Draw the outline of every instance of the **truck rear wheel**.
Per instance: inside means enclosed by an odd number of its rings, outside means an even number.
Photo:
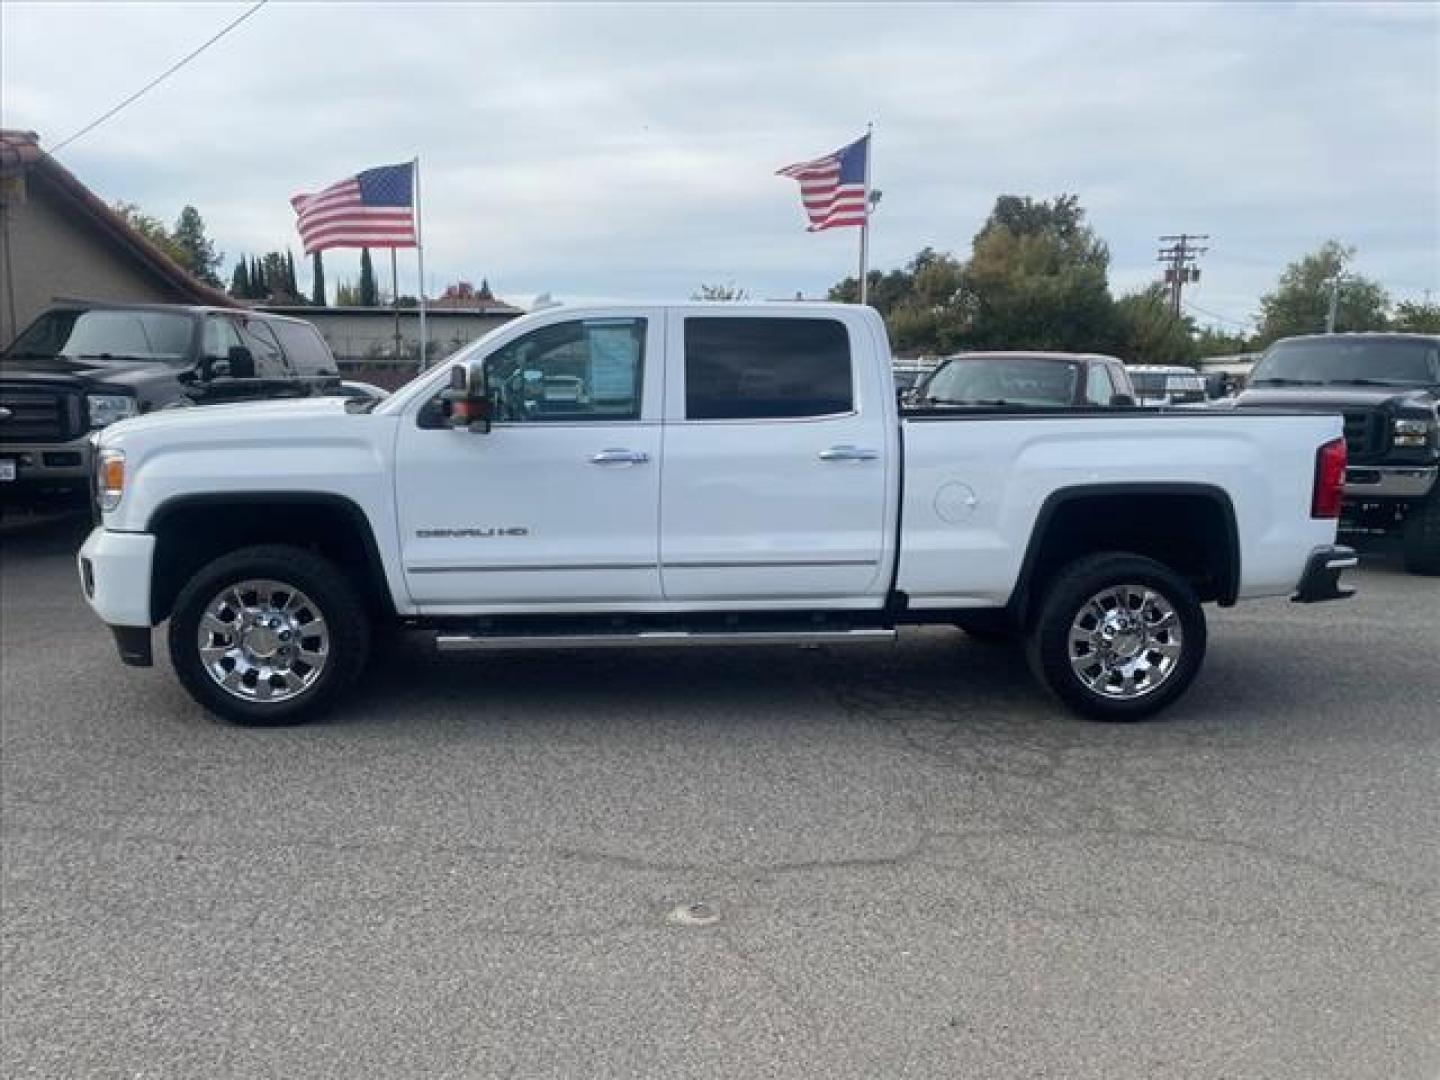
[[[1411,573],[1430,576],[1440,575],[1440,483],[1425,500],[1411,509],[1406,521],[1404,531],[1404,560],[1406,569]]]
[[[361,673],[368,649],[369,629],[365,606],[336,565],[308,551],[287,545],[264,545],[242,549],[218,558],[203,568],[182,588],[169,622],[168,637],[172,663],[183,685],[202,706],[228,720],[249,725],[274,725],[308,720],[334,703]]]
[[[1154,560],[1120,552],[1083,557],[1061,571],[1052,582],[1030,637],[1028,653],[1031,665],[1040,681],[1071,708],[1087,717],[1111,721],[1135,721],[1154,715],[1183,694],[1201,667],[1206,647],[1206,622],[1202,607],[1188,583],[1173,570]]]

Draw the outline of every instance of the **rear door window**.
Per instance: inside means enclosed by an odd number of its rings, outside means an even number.
[[[291,366],[299,376],[332,375],[336,373],[335,361],[324,341],[314,327],[304,322],[276,321],[264,324],[274,331]]]
[[[844,414],[854,410],[852,362],[848,332],[839,320],[820,318],[727,318],[695,317],[685,319],[685,416],[691,420],[735,420],[808,417]]]

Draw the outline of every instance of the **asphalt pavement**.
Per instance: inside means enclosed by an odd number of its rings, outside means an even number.
[[[1211,658],[1191,694],[1157,723],[1107,727],[1074,719],[1045,698],[1014,653],[941,629],[907,632],[895,648],[613,652],[436,658],[413,640],[392,647],[346,710],[322,725],[249,730],[211,720],[177,686],[160,645],[155,669],[126,669],[79,596],[72,559],[84,525],[60,522],[0,531],[0,1075],[7,1077],[969,1077],[1424,1078],[1440,1075],[1440,772],[1440,580],[1409,577],[1383,556],[1366,562],[1354,601],[1304,608],[1279,599],[1211,613]]]

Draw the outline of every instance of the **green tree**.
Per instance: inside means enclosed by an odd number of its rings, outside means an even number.
[[[926,246],[902,267],[888,272],[870,271],[867,275],[867,302],[885,317],[895,351],[908,354],[950,352],[964,344],[969,314],[964,267],[951,255]],[[858,303],[859,282],[857,277],[848,277],[829,290],[828,298],[841,302]]]
[[[482,277],[482,282],[476,298],[481,301],[486,301],[493,302],[495,298],[487,279]]]
[[[1390,324],[1390,329],[1406,332],[1440,334],[1440,304],[1427,301],[1403,301],[1396,305],[1394,316]]]
[[[300,298],[291,286],[288,265],[286,255],[278,251],[265,253],[262,260],[263,275],[266,286],[266,294],[268,299],[275,303],[292,304],[298,302]]]
[[[353,282],[347,280],[337,281],[335,303],[337,307],[355,307],[361,305],[361,296],[359,287]]]
[[[233,270],[229,292],[232,297],[239,299],[246,299],[251,297],[251,290],[248,267],[246,259],[242,257],[237,262]]]
[[[178,216],[171,236],[181,255],[180,263],[197,279],[215,288],[222,286],[216,271],[223,262],[223,253],[216,253],[213,242],[206,236],[203,218],[194,206],[186,205]]]
[[[1050,243],[1059,262],[1074,266],[1089,266],[1104,271],[1108,270],[1109,258],[1108,248],[1085,222],[1085,214],[1075,194],[1061,194],[1050,200],[1037,201],[1027,196],[1002,195],[998,197],[989,217],[975,238],[975,246],[979,246],[983,237],[1001,229],[1016,237],[1043,237]]]
[[[118,201],[113,207],[114,211],[128,225],[158,248],[179,265],[188,269],[186,252],[175,238],[160,220],[141,211],[137,205]]]
[[[1232,333],[1211,327],[1206,327],[1199,330],[1195,336],[1196,349],[1199,357],[1230,356],[1251,351],[1249,338],[1244,333]]]
[[[312,254],[312,279],[311,300],[313,304],[322,307],[326,305],[326,290],[322,252],[317,251]]]
[[[1388,296],[1379,283],[1345,270],[1355,255],[1355,249],[1329,239],[1318,249],[1289,264],[1278,280],[1275,288],[1260,298],[1260,325],[1255,344],[1262,348],[1281,337],[1324,332],[1326,327],[1333,283],[1339,278],[1339,292],[1335,328],[1338,332],[1384,329],[1387,324]]]
[[[257,257],[252,257],[250,273],[251,299],[266,299],[269,295],[269,287],[264,275],[263,265]]]
[[[750,299],[748,290],[738,286],[733,282],[723,284],[701,284],[690,298],[694,300],[711,301],[742,301]],[[484,287],[488,292],[488,283]]]
[[[1175,316],[1170,309],[1166,287],[1159,282],[1143,290],[1126,295],[1116,302],[1115,307],[1118,335],[1116,354],[1127,362],[1155,364],[1195,364],[1200,354],[1192,333],[1193,325],[1188,318]]]
[[[967,336],[973,348],[1013,349],[1022,348],[1080,351],[1111,351],[1121,335],[1108,284],[1109,249],[1084,222],[1084,212],[1075,196],[1062,195],[1051,201],[1036,202],[1028,198],[1001,196],[975,239],[966,277],[975,312]]]
[[[368,247],[362,248],[359,288],[360,305],[367,307],[379,306],[378,291],[370,254]]]
[[[293,256],[293,252],[287,248],[285,255],[285,271],[287,282],[287,287],[290,293],[298,298],[300,295],[295,269],[295,262]]]

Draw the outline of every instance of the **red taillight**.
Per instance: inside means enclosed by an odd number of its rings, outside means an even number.
[[[1347,461],[1346,445],[1343,439],[1338,438],[1321,446],[1317,452],[1312,504],[1312,519],[1335,519],[1340,516]]]

